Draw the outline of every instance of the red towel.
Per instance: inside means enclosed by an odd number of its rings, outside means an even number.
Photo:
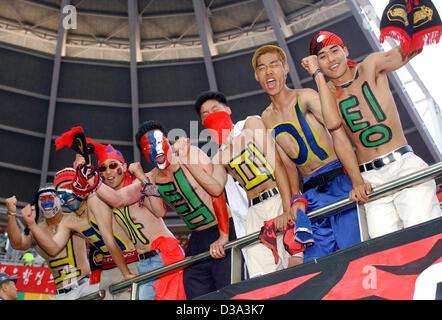
[[[160,276],[153,286],[156,289],[155,300],[185,300],[186,298],[183,281],[183,267],[172,272]],[[185,258],[181,248],[177,239],[168,237],[160,236],[151,243],[151,250],[159,250],[162,259],[165,266],[169,265],[182,260]]]

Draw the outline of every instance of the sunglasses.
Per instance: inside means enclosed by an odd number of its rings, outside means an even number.
[[[112,169],[110,170],[115,170],[119,165],[118,163],[114,162],[112,163],[110,163],[109,166],[101,165],[103,166],[98,167],[98,171],[103,173],[104,172],[108,169],[106,168]]]

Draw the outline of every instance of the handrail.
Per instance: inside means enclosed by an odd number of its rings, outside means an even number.
[[[404,188],[415,184],[422,183],[435,177],[442,174],[442,161],[431,166],[406,176],[400,178],[375,188],[369,196],[370,201],[380,198],[388,193],[397,191]],[[110,286],[109,290],[111,294],[115,294],[131,287],[134,282],[141,283],[178,268],[187,266],[204,260],[210,257],[209,251],[193,256],[188,257],[176,263],[156,269],[136,277]],[[354,202],[349,199],[345,199],[314,211],[308,214],[309,218],[314,219],[328,215],[340,209],[347,207]],[[236,247],[244,247],[258,240],[259,231],[230,242],[224,247],[226,251]]]
[[[81,297],[76,300],[100,300],[104,299],[106,293],[105,290],[99,290],[97,291],[92,293]]]

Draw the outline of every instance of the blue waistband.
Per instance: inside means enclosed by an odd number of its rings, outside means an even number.
[[[311,174],[303,177],[303,182],[305,183],[312,178],[319,175],[327,172],[334,169],[342,168],[342,165],[340,161],[338,160],[333,160],[327,164]]]

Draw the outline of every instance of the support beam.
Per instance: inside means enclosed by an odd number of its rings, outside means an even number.
[[[284,13],[278,1],[275,1],[271,3],[273,3],[275,10],[276,17],[278,22],[285,37],[286,38],[288,38],[294,35],[294,34],[291,28],[287,24],[286,22]]]
[[[133,143],[133,154],[135,163],[140,161],[140,155],[135,138],[136,133],[140,122],[139,115],[139,100],[138,77],[138,71],[137,62],[141,61],[140,38],[139,18],[137,1],[128,0],[129,31],[130,47],[130,68],[131,90],[132,114],[132,127],[133,135],[132,139]]]
[[[218,89],[212,60],[212,56],[218,54],[217,49],[214,44],[213,37],[213,33],[209,21],[207,14],[207,10],[204,3],[204,0],[193,0],[193,3],[198,30],[201,41],[204,57],[205,66],[208,79],[209,80],[210,90],[217,91]]]
[[[273,31],[277,39],[278,44],[285,52],[287,56],[287,60],[289,68],[289,74],[293,84],[294,88],[302,88],[301,82],[294,63],[286,41],[284,33],[282,30],[282,26],[281,21],[285,24],[283,17],[281,17],[282,11],[281,7],[279,9],[280,14],[278,14],[278,10],[275,5],[276,1],[272,0],[262,0],[264,6],[268,17],[270,21]]]
[[[63,20],[65,16],[63,13],[63,8],[70,4],[70,0],[62,0],[60,7],[60,17],[58,26],[58,30],[56,48],[54,60],[50,95],[48,115],[45,137],[45,141],[43,153],[42,169],[41,171],[40,186],[44,185],[47,181],[50,154],[54,121],[55,116],[56,100],[58,90],[62,55],[65,51],[67,34],[67,30],[63,26]]]
[[[389,79],[393,85],[393,89],[397,92],[399,97],[410,117],[413,121],[415,126],[419,132],[422,139],[436,162],[442,161],[442,155],[425,125],[423,125],[422,120],[411,99],[396,73],[393,72],[389,74]],[[354,17],[367,40],[374,51],[381,51],[383,50],[376,35],[372,32],[371,28],[367,28],[367,24],[364,22],[363,13],[359,3],[355,0],[346,0],[348,5],[352,12]]]

